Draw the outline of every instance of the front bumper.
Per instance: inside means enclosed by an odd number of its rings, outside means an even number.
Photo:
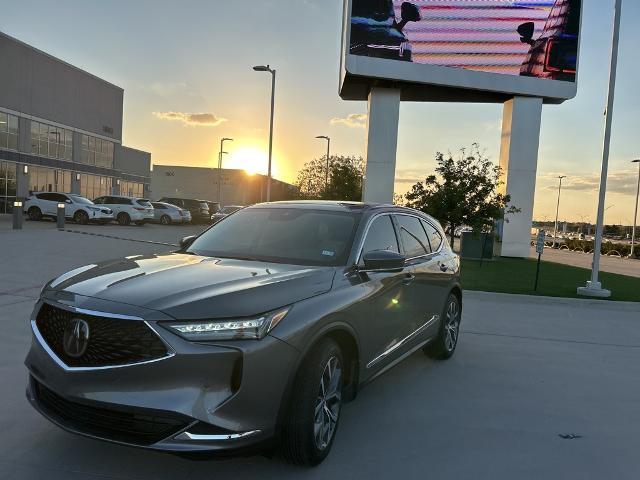
[[[115,217],[113,213],[106,213],[99,211],[90,211],[86,213],[88,213],[90,222],[91,221],[113,221]]]
[[[233,451],[261,443],[275,436],[282,401],[299,351],[270,335],[259,341],[220,342],[216,345],[191,343],[163,329],[155,322],[169,318],[160,313],[136,309],[134,315],[144,315],[147,323],[170,348],[172,354],[158,361],[111,368],[69,368],[52,353],[33,322],[34,335],[31,348],[25,362],[30,374],[27,396],[34,407],[52,422],[71,432],[111,442],[158,450],[179,452],[202,451]],[[76,296],[75,307],[119,314],[123,308],[104,301]],[[152,425],[141,423],[139,419],[155,419]],[[38,302],[34,311],[34,320],[42,303]],[[107,424],[100,419],[112,417]]]

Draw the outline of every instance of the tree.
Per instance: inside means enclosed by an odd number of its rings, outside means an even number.
[[[363,159],[359,157],[331,156],[329,164],[329,183],[325,186],[326,172],[326,157],[317,158],[306,163],[297,176],[296,185],[299,189],[301,199],[311,200],[316,199],[353,201],[360,201],[362,197]]]
[[[499,193],[499,188],[503,185],[500,166],[496,166],[485,157],[477,144],[473,144],[469,155],[463,148],[458,159],[454,159],[450,153],[447,157],[441,153],[436,154],[436,175],[431,175],[423,182],[417,182],[405,196],[407,201],[406,205],[431,215],[440,221],[449,230],[452,247],[455,240],[454,233],[457,227],[468,226],[478,233],[491,231],[496,221],[508,215],[521,211],[514,206],[510,206],[510,196]]]

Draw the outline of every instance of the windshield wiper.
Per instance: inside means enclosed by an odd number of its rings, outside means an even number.
[[[263,261],[255,257],[239,255],[226,256],[220,255],[213,255],[214,257],[224,259],[231,259],[249,261]]]

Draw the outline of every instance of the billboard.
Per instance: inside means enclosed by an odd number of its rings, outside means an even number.
[[[368,76],[462,88],[565,99],[575,95],[581,12],[581,0],[346,0],[343,75]],[[505,82],[501,79],[508,76],[517,78]]]

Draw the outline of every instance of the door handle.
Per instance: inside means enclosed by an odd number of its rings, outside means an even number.
[[[415,275],[411,274],[412,273],[407,273],[402,281],[403,284],[407,286],[412,284],[415,279]]]

